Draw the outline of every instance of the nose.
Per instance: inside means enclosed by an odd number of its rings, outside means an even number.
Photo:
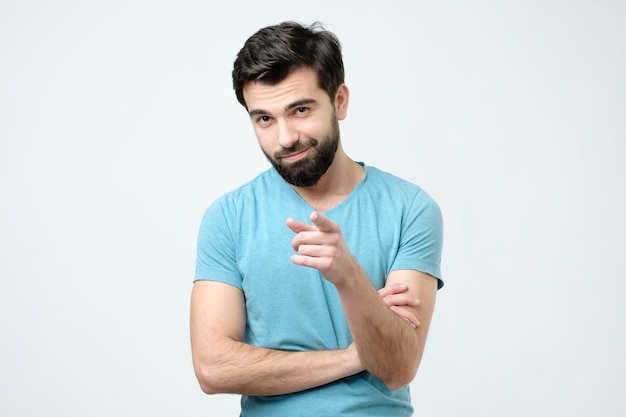
[[[278,122],[278,142],[281,147],[288,149],[294,146],[299,140],[299,134],[294,125],[287,120],[283,120]]]

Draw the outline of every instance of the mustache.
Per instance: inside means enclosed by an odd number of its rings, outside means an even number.
[[[317,146],[318,142],[315,138],[310,138],[305,141],[298,141],[292,146],[288,148],[284,148],[274,153],[274,158],[278,159],[287,156],[301,151],[307,148]]]

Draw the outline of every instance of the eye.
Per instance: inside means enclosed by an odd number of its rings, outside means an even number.
[[[268,124],[271,120],[271,118],[270,117],[266,115],[262,115],[256,119],[257,124],[261,125],[263,126]]]
[[[299,107],[295,109],[295,113],[298,115],[302,115],[307,113],[309,110],[309,108],[307,107]]]

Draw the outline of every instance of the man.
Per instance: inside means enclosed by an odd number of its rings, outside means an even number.
[[[307,27],[292,21],[261,29],[247,40],[235,61],[232,76],[237,99],[246,108],[261,148],[273,167],[209,205],[199,231],[196,272],[191,301],[191,338],[194,369],[204,393],[241,393],[242,416],[409,416],[413,414],[408,385],[415,376],[422,356],[438,288],[443,285],[440,274],[442,227],[440,209],[420,187],[347,157],[341,143],[338,122],[346,117],[349,101],[339,41],[319,25]]]

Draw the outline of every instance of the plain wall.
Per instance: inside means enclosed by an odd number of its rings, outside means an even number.
[[[236,102],[229,77],[234,56],[248,36],[261,27],[289,19],[310,23],[319,19],[342,40],[351,103],[347,119],[341,123],[343,145],[350,156],[421,184],[439,203],[446,219],[443,270],[446,286],[441,289],[423,363],[411,389],[417,416],[624,416],[626,407],[623,397],[626,345],[624,315],[626,227],[626,3],[618,1],[475,1],[318,2],[245,1],[214,4],[204,1],[0,1],[0,416],[237,416],[238,396],[202,394],[193,375],[189,344],[188,313],[199,218],[212,200],[267,168],[244,109]]]

